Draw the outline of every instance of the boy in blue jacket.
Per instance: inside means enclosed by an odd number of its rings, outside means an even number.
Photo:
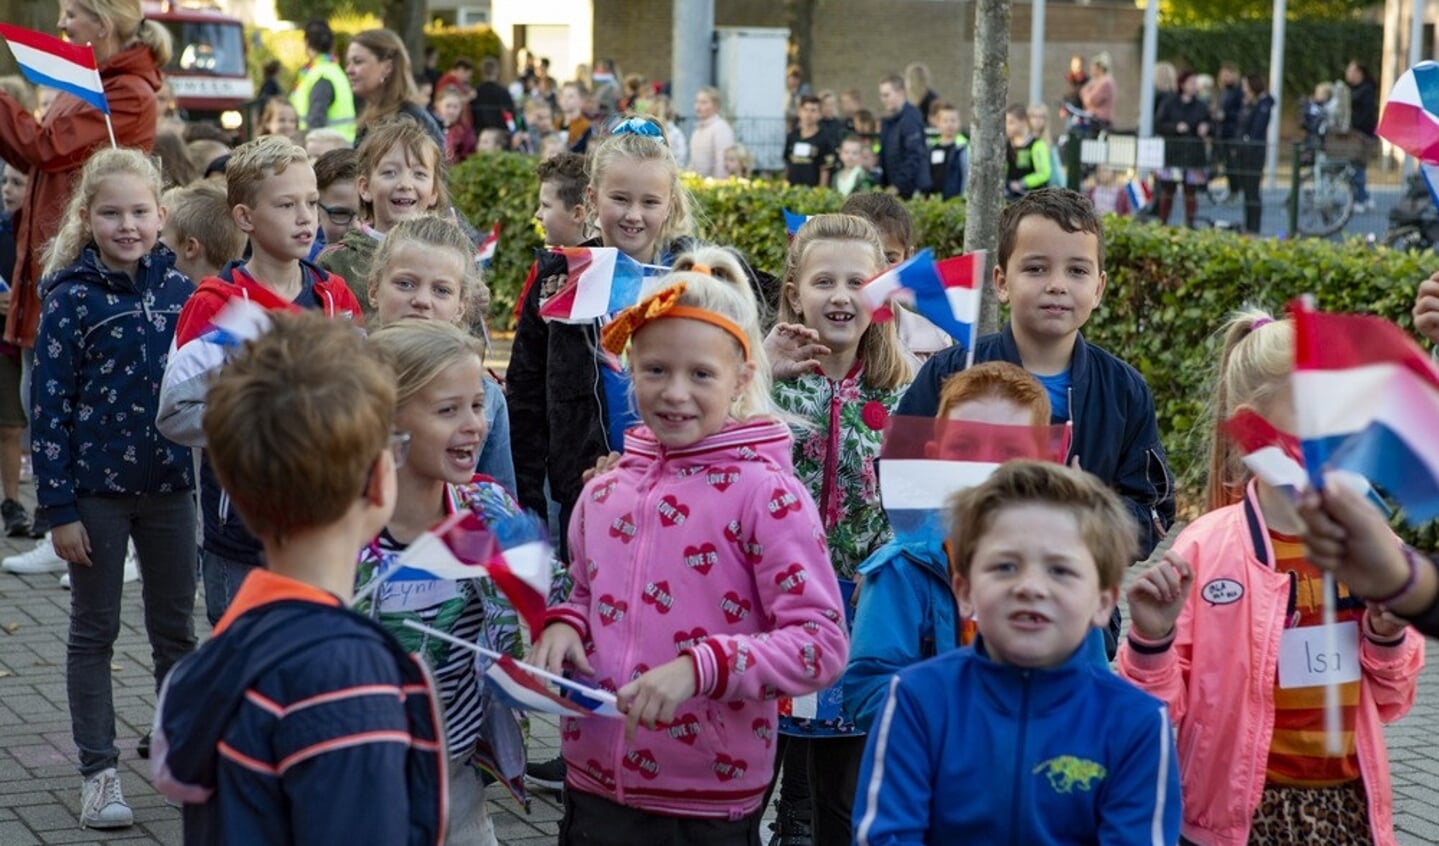
[[[1081,194],[1063,188],[1033,191],[1004,208],[993,284],[998,300],[1010,306],[1010,322],[1001,332],[980,338],[975,346],[974,362],[1001,360],[1020,365],[1039,379],[1051,399],[1052,423],[1073,423],[1070,458],[1119,493],[1138,524],[1139,558],[1147,557],[1175,518],[1172,479],[1159,437],[1151,393],[1143,377],[1134,368],[1108,352],[1085,341],[1080,331],[1100,302],[1105,286],[1103,228],[1090,202]],[[929,358],[898,405],[897,415],[929,417],[936,414],[940,389],[946,378],[965,367],[967,349],[958,343]]]
[[[1085,472],[1048,463],[1017,461],[1005,463],[987,481],[956,496],[951,515],[952,582],[963,613],[976,619],[976,644],[919,663],[894,676],[867,742],[854,813],[856,844],[1022,843],[1031,846],[1051,844],[1174,844],[1179,835],[1180,795],[1172,729],[1165,705],[1092,662],[1082,646],[1092,630],[1104,626],[1117,603],[1123,573],[1136,554],[1132,522],[1118,496]],[[982,792],[964,788],[984,783]]]
[[[406,440],[391,431],[396,396],[393,373],[350,325],[314,314],[274,312],[272,328],[220,371],[209,388],[203,426],[212,467],[234,507],[263,544],[267,568],[251,568],[206,645],[174,667],[162,690],[154,727],[153,777],[161,793],[184,804],[184,844],[436,844],[444,841],[447,757],[438,702],[425,667],[378,624],[350,610],[359,550],[383,529],[395,506],[397,466]]]

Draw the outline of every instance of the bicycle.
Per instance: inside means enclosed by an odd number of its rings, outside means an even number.
[[[1337,159],[1327,156],[1322,147],[1316,145],[1302,156],[1298,184],[1298,205],[1297,228],[1301,234],[1322,237],[1332,235],[1342,230],[1353,215],[1355,200],[1352,181],[1356,171],[1347,159]]]

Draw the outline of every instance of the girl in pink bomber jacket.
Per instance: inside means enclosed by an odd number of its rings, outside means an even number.
[[[1222,433],[1216,432],[1210,465],[1210,512],[1186,527],[1162,561],[1134,582],[1129,591],[1131,630],[1117,657],[1120,674],[1167,703],[1177,727],[1183,806],[1182,843],[1216,846],[1247,844],[1394,844],[1393,801],[1383,727],[1411,709],[1424,656],[1423,639],[1382,607],[1390,597],[1364,599],[1338,587],[1333,641],[1324,637],[1322,573],[1308,561],[1298,537],[1301,525],[1289,494],[1260,480],[1247,481]],[[1294,408],[1287,386],[1293,359],[1293,326],[1258,312],[1237,316],[1226,333],[1215,407],[1218,421],[1245,410],[1264,416],[1280,434],[1293,430]],[[1340,704],[1339,751],[1328,749],[1323,704],[1327,683],[1336,686]]]
[[[567,768],[562,845],[583,834],[587,844],[666,843],[690,845],[757,842],[762,801],[774,765],[778,696],[798,696],[827,687],[842,673],[848,648],[837,581],[829,564],[822,525],[812,499],[793,472],[789,429],[763,414],[769,409],[767,374],[754,308],[725,283],[692,272],[669,276],[678,282],[619,316],[604,332],[605,349],[620,354],[632,334],[629,362],[642,425],[626,433],[624,456],[614,469],[589,481],[580,498],[570,525],[571,598],[551,611],[533,659],[555,671],[565,667],[615,693],[627,720],[564,719],[561,745]]]

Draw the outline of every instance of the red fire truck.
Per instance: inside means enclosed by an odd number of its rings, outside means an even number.
[[[164,75],[180,107],[190,120],[215,122],[228,131],[240,132],[248,116],[249,107],[254,97],[254,85],[248,73],[246,58],[247,47],[243,25],[239,19],[224,14],[212,6],[172,2],[143,2],[145,18],[161,23],[169,29],[175,47],[171,61],[164,69]]]

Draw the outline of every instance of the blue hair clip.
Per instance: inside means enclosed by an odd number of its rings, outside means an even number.
[[[608,127],[607,134],[612,135],[628,134],[651,138],[667,146],[667,139],[664,129],[658,122],[651,118],[642,116],[617,116]]]

